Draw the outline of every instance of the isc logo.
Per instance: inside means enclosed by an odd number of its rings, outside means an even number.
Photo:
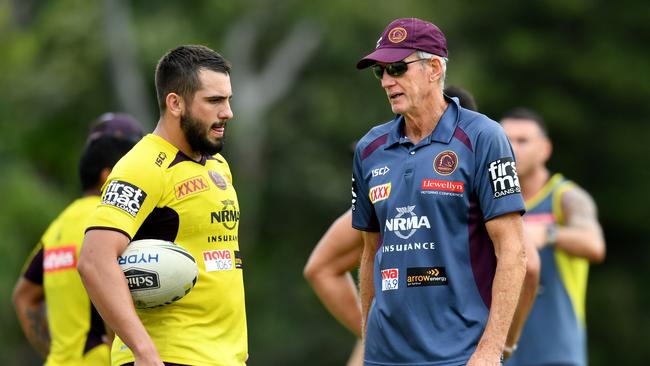
[[[386,166],[383,167],[374,169],[371,171],[372,177],[382,176],[388,173],[391,170]]]
[[[395,268],[385,269],[381,271],[382,281],[382,291],[393,290],[398,289],[399,283],[399,269]]]
[[[369,196],[370,200],[373,204],[380,201],[386,200],[390,195],[391,187],[391,182],[384,184],[372,187],[369,192]]]
[[[233,270],[233,265],[232,254],[230,250],[213,250],[209,251],[204,251],[203,256],[205,267],[207,272],[220,271]]]

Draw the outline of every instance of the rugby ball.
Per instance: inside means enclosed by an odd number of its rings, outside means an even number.
[[[125,276],[136,308],[151,308],[170,304],[182,298],[190,292],[198,279],[198,269],[195,259],[186,249],[172,242],[154,239],[144,239],[131,242],[123,253],[117,259],[119,265]]]

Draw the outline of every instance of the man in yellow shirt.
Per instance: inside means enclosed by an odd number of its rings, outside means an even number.
[[[100,201],[100,189],[114,165],[142,136],[142,132],[136,121],[128,115],[108,113],[101,116],[91,131],[79,163],[79,170],[83,196],[71,203],[49,226],[29,258],[15,288],[13,299],[21,326],[32,346],[45,357],[47,366],[104,366],[109,364],[109,349],[106,343],[106,331],[102,320],[92,305],[81,282],[76,266],[88,217]]]
[[[101,203],[91,217],[81,253],[78,268],[89,294],[101,315],[116,333],[111,355],[113,365],[185,365],[218,366],[244,365],[247,358],[247,337],[242,266],[238,243],[239,206],[228,164],[219,153],[223,146],[226,124],[233,116],[230,106],[231,95],[230,66],[220,55],[204,46],[182,46],[168,52],[159,62],[156,71],[156,86],[161,117],[153,133],[146,136],[117,164],[104,186]],[[117,263],[117,258],[126,248],[130,240],[161,239],[171,241],[186,248],[196,259],[199,269],[198,281],[190,293],[172,304],[151,309],[135,309],[124,276]]]

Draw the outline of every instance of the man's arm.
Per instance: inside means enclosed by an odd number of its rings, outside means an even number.
[[[365,339],[366,333],[366,327],[369,311],[374,295],[374,280],[373,276],[374,260],[380,237],[378,232],[364,232],[361,232],[364,245],[360,264],[359,277],[360,299],[361,297],[362,327],[361,334],[363,339]]]
[[[363,244],[360,233],[351,227],[352,215],[350,209],[334,222],[315,247],[304,269],[304,275],[324,305],[334,317],[357,336],[361,337],[361,312],[358,292],[350,271],[358,266],[363,248]]]
[[[12,298],[21,328],[32,347],[42,356],[46,358],[49,352],[50,341],[45,304],[44,290],[42,285],[36,284],[21,276],[18,280],[14,289]]]
[[[575,187],[565,192],[561,198],[562,211],[565,217],[565,225],[555,227],[556,233],[555,241],[548,237],[549,229],[547,225],[537,224],[526,224],[526,235],[532,238],[539,249],[547,245],[553,245],[571,255],[588,259],[590,262],[599,263],[603,261],[606,253],[605,242],[602,230],[597,218],[597,208],[591,196],[581,188]]]
[[[504,352],[504,358],[509,358],[515,349],[526,321],[534,303],[539,285],[541,267],[541,263],[538,251],[531,241],[524,238],[525,251],[526,257],[526,272],[518,303],[506,340]]]
[[[486,228],[493,243],[497,260],[497,265],[492,287],[492,302],[486,327],[474,353],[468,362],[467,366],[486,365],[498,365],[518,301],[525,273],[525,255],[523,243],[523,235],[522,220],[519,213],[509,213],[492,219],[486,222]]]
[[[117,258],[125,249],[129,241],[127,237],[121,233],[114,231],[97,229],[88,231],[85,237],[78,264],[78,269],[89,296],[101,316],[130,349],[136,358],[135,364],[139,366],[151,365],[163,366],[154,344],[140,320],[135,310],[125,277],[117,262]]]
[[[576,256],[587,258],[590,262],[599,263],[604,260],[606,251],[605,242],[602,230],[597,218],[597,209],[593,199],[586,191],[576,186],[562,195],[561,203],[565,219],[566,226],[558,227],[555,245],[569,254]]]

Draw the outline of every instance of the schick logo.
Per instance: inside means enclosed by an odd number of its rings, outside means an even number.
[[[135,291],[147,289],[154,289],[160,287],[159,281],[159,277],[157,273],[153,271],[149,271],[137,268],[130,268],[124,272],[130,291]]]
[[[423,227],[430,229],[431,227],[427,216],[422,216],[418,217],[413,211],[416,205],[397,208],[398,214],[392,219],[386,219],[385,231],[389,231],[394,232],[397,237],[404,239],[408,239],[419,229]]]
[[[489,164],[488,171],[490,174],[494,198],[499,198],[508,195],[521,192],[520,186],[517,174],[514,160],[509,157],[505,157],[492,162]]]

